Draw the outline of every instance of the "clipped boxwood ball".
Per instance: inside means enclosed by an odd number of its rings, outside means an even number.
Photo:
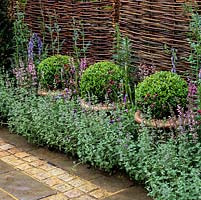
[[[82,98],[88,99],[88,97],[92,97],[92,96],[96,98],[98,102],[105,102],[105,100],[109,100],[111,102],[117,101],[119,95],[122,88],[123,76],[123,71],[120,67],[113,63],[108,61],[103,61],[95,63],[95,64],[88,67],[83,74],[81,78],[80,85],[80,89]]]
[[[62,89],[65,81],[65,77],[66,79],[71,68],[70,64],[72,63],[72,57],[71,57],[64,55],[55,55],[47,58],[42,61],[41,62],[38,66],[37,68],[39,79],[39,81],[42,87],[46,89]]]
[[[142,111],[145,111],[149,109],[150,113],[153,118],[162,119],[162,118],[170,116],[172,110],[176,115],[177,104],[185,108],[187,100],[188,88],[186,81],[178,75],[174,73],[166,71],[161,71],[149,76],[149,77],[145,78],[143,82],[139,83],[137,87],[136,88],[135,97],[137,108]]]

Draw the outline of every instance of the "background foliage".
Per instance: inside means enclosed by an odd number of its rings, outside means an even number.
[[[8,9],[9,7],[9,0],[1,0],[0,3],[0,20],[1,18],[0,25],[0,63],[1,67],[10,68],[11,62],[11,56],[13,52],[13,39],[12,41],[13,36],[12,27],[13,23],[11,19],[9,19]]]

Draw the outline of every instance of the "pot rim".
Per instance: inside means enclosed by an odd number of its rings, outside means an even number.
[[[115,110],[116,108],[116,106],[111,104],[103,104],[99,103],[94,105],[90,105],[88,101],[87,103],[84,99],[80,99],[80,104],[82,108],[89,110],[97,111],[106,110],[104,111],[111,110]]]
[[[162,120],[156,119],[146,120],[141,117],[142,112],[139,110],[137,110],[134,117],[136,122],[140,124],[143,123],[148,126],[150,126],[156,128],[177,128],[179,125],[179,119],[175,117],[172,117],[166,120]]]

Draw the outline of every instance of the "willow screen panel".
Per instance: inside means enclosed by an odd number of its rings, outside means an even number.
[[[40,34],[46,33],[45,37],[47,42],[50,44],[56,38],[56,33],[50,34],[51,30],[49,29],[55,29],[55,26],[61,29],[59,34],[60,42],[64,41],[63,46],[62,53],[72,54],[74,45],[73,38],[75,35],[73,32],[78,29],[85,34],[85,44],[90,44],[87,56],[95,60],[110,59],[112,54],[113,40],[114,29],[113,24],[113,18],[114,14],[113,5],[113,1],[108,0],[80,2],[68,0],[59,1],[55,0],[37,0],[33,1],[28,1],[26,8],[26,20],[28,24],[34,32],[40,32]],[[82,48],[82,44],[81,33],[80,36],[78,40],[77,40],[79,48]],[[75,23],[74,25],[73,20]]]
[[[171,67],[171,55],[166,53],[163,46],[167,45],[168,47],[177,49],[177,55],[178,59],[177,70],[182,71],[189,69],[189,65],[186,59],[189,55],[190,49],[187,39],[187,35],[190,17],[184,8],[185,0],[97,0],[81,2],[70,0],[65,0],[61,1],[57,0],[29,0],[26,6],[26,18],[27,22],[34,32],[48,33],[48,27],[54,26],[55,20],[61,29],[60,36],[61,41],[65,40],[63,47],[63,53],[71,54],[73,51],[73,18],[77,22],[82,22],[84,28],[84,32],[86,37],[85,41],[86,43],[91,42],[87,56],[96,60],[110,59],[112,55],[114,36],[114,23],[117,22],[120,24],[120,28],[123,34],[127,35],[132,40],[133,46],[133,53],[137,59],[135,64],[144,63],[151,65],[153,65],[162,70],[169,70]],[[51,34],[46,34],[46,41],[51,42]],[[81,40],[77,42],[81,48],[82,42]],[[75,28],[80,28],[79,23],[77,23]]]
[[[166,46],[177,50],[178,63],[177,68],[180,71],[185,71],[189,69],[189,65],[186,59],[189,55],[190,49],[189,44],[187,40],[187,35],[189,23],[189,13],[184,9],[185,2],[181,0],[138,0],[140,1],[132,0],[121,0],[120,17],[120,23],[121,31],[123,32],[131,38],[133,45],[133,52],[138,59],[135,64],[144,63],[155,66],[158,68],[164,70],[170,70],[172,65],[171,64],[171,54],[166,52],[164,48]]]

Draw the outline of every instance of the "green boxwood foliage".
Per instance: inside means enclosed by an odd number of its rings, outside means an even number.
[[[122,86],[123,78],[124,77],[122,69],[120,67],[113,63],[108,61],[100,61],[102,62],[98,62],[93,65],[89,66],[83,74],[81,78],[80,87],[81,94],[82,98],[84,98],[93,96],[98,99],[96,100],[99,102],[103,102],[106,100],[108,100],[112,102],[116,101],[118,96],[119,96]]]
[[[45,59],[39,64],[37,68],[39,77],[39,81],[42,87],[46,89],[62,89],[65,84],[65,80],[68,79],[71,67],[72,59],[71,57],[64,55],[55,55]]]
[[[161,118],[168,117],[170,114],[171,109],[176,115],[176,111],[177,105],[179,105],[185,108],[188,91],[187,84],[185,80],[183,79],[178,75],[174,73],[166,71],[162,71],[154,74],[146,78],[143,82],[139,83],[136,89],[136,104],[138,109],[142,111],[145,109],[145,110],[150,109],[150,113],[152,117],[157,118]]]

